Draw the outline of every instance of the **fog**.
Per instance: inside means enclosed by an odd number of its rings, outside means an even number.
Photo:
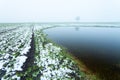
[[[0,22],[71,22],[76,21],[76,17],[80,17],[79,23],[80,22],[119,22],[120,20],[120,1],[118,0],[0,0]]]

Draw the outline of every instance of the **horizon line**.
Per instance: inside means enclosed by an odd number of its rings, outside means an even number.
[[[47,22],[0,22],[0,24],[13,24],[22,23],[20,24],[24,23],[22,24],[27,23],[34,23],[35,24],[40,23],[44,24],[42,23],[120,23],[120,22],[116,21],[109,21],[107,22],[108,21],[100,22],[101,21],[92,22],[94,21],[90,22],[84,22],[76,21],[64,22],[60,21],[62,22],[58,21],[60,22],[56,21],[58,22],[49,22],[45,21]]]

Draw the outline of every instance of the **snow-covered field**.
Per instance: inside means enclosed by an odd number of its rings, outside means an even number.
[[[34,28],[29,25],[22,25],[20,28],[20,25],[15,25],[18,27],[12,26],[14,27],[10,27],[11,30],[9,31],[9,27],[8,29],[2,27],[0,31],[5,31],[6,29],[6,32],[0,34],[0,79],[3,80],[21,80],[21,76],[25,78],[25,80],[86,80],[85,76],[83,74],[80,70],[75,62],[65,55],[65,51],[60,47],[49,41],[46,36],[42,31],[43,28],[51,27],[53,26],[49,26],[45,27],[41,25],[34,26]],[[32,40],[32,34],[34,34],[34,38],[35,42],[34,44],[35,46],[34,57],[33,55],[34,62],[32,65],[30,61],[29,63],[31,64],[23,73],[23,69],[22,67],[26,61],[26,60],[28,57],[27,55],[31,47],[30,44]],[[12,30],[12,28],[16,28],[14,29]]]
[[[14,30],[5,32],[5,33],[0,34],[0,68],[1,74],[6,74],[3,76],[0,76],[0,78],[2,77],[2,80],[9,80],[15,78],[16,74],[14,73],[18,70],[22,70],[22,68],[21,68],[23,64],[26,60],[27,57],[25,56],[26,55],[30,48],[31,36],[32,33],[30,28],[26,27],[18,27]],[[10,29],[12,29],[11,27]]]

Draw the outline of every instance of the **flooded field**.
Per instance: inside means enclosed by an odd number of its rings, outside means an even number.
[[[48,33],[48,38],[54,41],[60,45],[61,45],[67,48],[67,50],[75,56],[87,66],[87,67],[92,73],[93,74],[97,75],[101,80],[120,80],[120,30],[119,26],[115,27],[113,25],[103,24],[101,25],[93,26],[89,25],[85,25],[69,26],[63,26],[51,28],[44,31],[47,35]]]
[[[66,23],[68,24],[62,23],[51,23],[53,24],[47,23],[41,23],[37,24],[1,24],[0,27],[0,76],[0,80],[48,80],[54,80],[58,79],[59,80],[119,80],[120,78],[120,38],[119,33],[120,35],[120,29],[118,24],[100,24],[102,25],[96,24],[80,24]]]

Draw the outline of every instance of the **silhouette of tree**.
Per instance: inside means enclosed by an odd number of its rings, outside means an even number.
[[[76,22],[77,20],[79,23],[80,17],[78,15],[76,18]]]

